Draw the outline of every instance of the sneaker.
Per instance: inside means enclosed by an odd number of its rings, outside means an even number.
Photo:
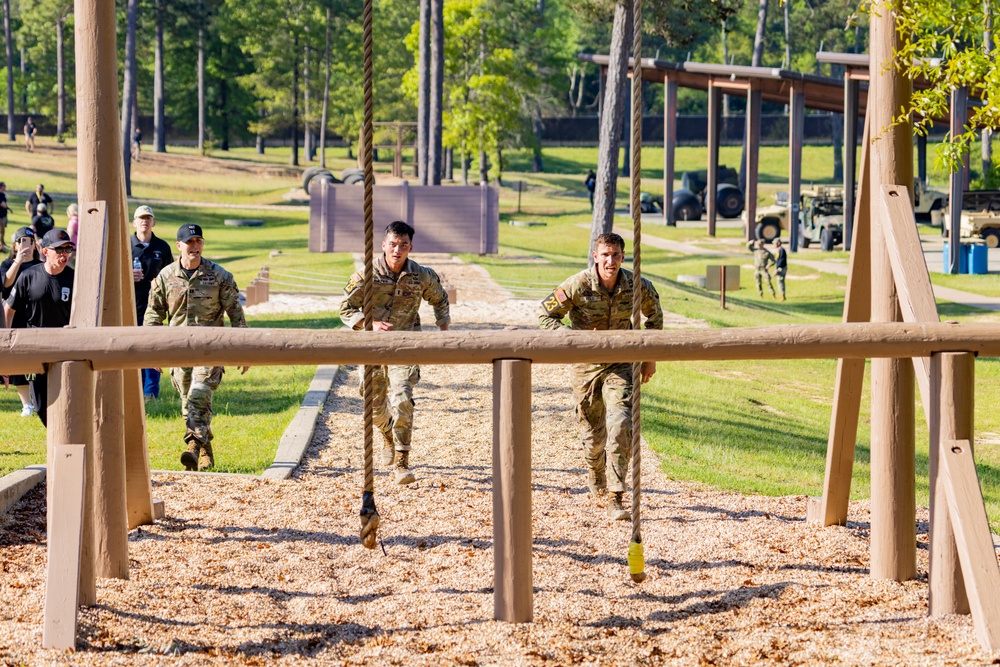
[[[616,492],[611,494],[611,496],[608,507],[608,515],[612,520],[621,521],[630,520],[630,513],[624,509],[622,502],[623,492]]]
[[[21,417],[31,417],[36,413],[32,405],[24,405],[20,414]]]
[[[395,479],[398,484],[403,485],[407,485],[415,482],[415,475],[409,470],[408,463],[408,451],[396,452],[395,463]]]

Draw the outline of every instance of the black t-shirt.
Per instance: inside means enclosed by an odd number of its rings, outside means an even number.
[[[24,127],[24,131],[27,136],[31,136],[35,133],[36,129],[35,124],[31,123],[27,123]]]
[[[52,217],[47,214],[37,215],[32,217],[31,227],[33,228],[38,238],[42,238],[49,231],[54,228],[54,221]]]
[[[13,288],[16,281],[27,269],[42,263],[41,261],[34,258],[22,264],[19,268],[14,282],[9,288],[3,287],[4,279],[8,270],[14,262],[13,258],[9,258],[0,263],[0,300],[5,301],[8,297]],[[27,314],[23,311],[16,311],[12,321],[12,328],[25,328],[27,325]]]
[[[775,264],[776,269],[787,269],[787,254],[783,247],[777,250]]]
[[[138,258],[143,270],[143,279],[134,283],[137,313],[137,322],[140,326],[148,303],[148,298],[151,287],[151,282],[160,272],[163,268],[174,262],[170,246],[167,242],[153,235],[148,244],[143,246],[134,232],[131,237],[131,254],[133,262]]]
[[[5,193],[0,193],[0,218],[5,219],[8,214],[8,210],[7,199]]]
[[[37,214],[37,208],[38,204],[43,203],[46,205],[47,211],[52,212],[52,199],[48,194],[43,192],[42,198],[38,197],[37,192],[33,192],[29,197],[30,209],[30,214],[33,216]]]
[[[59,328],[67,326],[70,321],[74,275],[74,270],[67,267],[57,275],[53,276],[46,272],[43,265],[39,264],[23,272],[18,278],[6,302],[9,307],[17,312],[24,311],[26,315],[26,328]]]

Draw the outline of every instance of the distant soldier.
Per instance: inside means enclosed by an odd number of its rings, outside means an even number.
[[[596,187],[596,173],[591,169],[588,172],[585,178],[585,186],[588,191],[589,195],[590,208],[593,212],[594,204],[594,199]]]
[[[628,520],[629,514],[622,505],[631,448],[631,393],[633,382],[632,363],[576,364],[573,381],[580,435],[588,468],[588,486],[594,498],[599,499],[608,491],[612,492],[607,514],[614,520]],[[624,258],[624,240],[618,234],[608,233],[597,237],[593,253],[595,265],[567,279],[541,303],[540,328],[553,330],[564,328],[563,318],[569,316],[570,328],[578,330],[626,330],[632,328],[633,272],[620,268]],[[642,278],[642,298],[641,309],[646,329],[662,329],[663,317],[658,294],[651,282]],[[644,362],[640,381],[647,382],[656,371],[655,362]]]
[[[777,280],[780,299],[782,301],[786,301],[785,279],[787,272],[787,253],[782,246],[781,239],[775,239],[776,254],[775,261],[775,272]]]
[[[754,253],[755,282],[759,296],[763,297],[763,290],[762,281],[766,277],[768,286],[773,298],[776,296],[769,267],[775,263],[775,258],[765,246],[763,240],[757,240],[748,242],[748,249]]]
[[[181,258],[162,269],[151,284],[143,326],[162,326],[165,318],[169,326],[203,326],[220,327],[224,325],[224,318],[227,314],[232,327],[246,328],[247,324],[239,298],[239,291],[233,275],[217,264],[203,257],[204,240],[201,226],[185,223],[177,232],[177,246]],[[225,368],[204,366],[191,368],[172,368],[171,375],[173,384],[180,394],[182,410],[186,423],[185,442],[187,446],[180,459],[186,470],[205,470],[215,466],[211,427],[213,394],[221,382]],[[245,374],[249,367],[244,365],[241,372]]]
[[[435,272],[407,258],[412,249],[414,229],[403,221],[396,221],[386,226],[381,255],[375,259],[373,269],[373,299],[372,303],[373,331],[420,331],[419,306],[425,300],[434,308],[436,325],[445,332],[450,324],[448,296]],[[373,420],[383,435],[384,443],[382,460],[384,465],[395,465],[395,478],[398,484],[411,484],[416,478],[408,468],[414,413],[413,388],[420,380],[420,368],[415,366],[376,366],[373,370]],[[362,306],[364,288],[362,274],[354,273],[345,288],[346,297],[341,305],[340,318],[346,326],[356,330],[363,328],[364,318]]]

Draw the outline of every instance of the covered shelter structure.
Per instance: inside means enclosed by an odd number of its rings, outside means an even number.
[[[673,197],[674,155],[676,143],[677,90],[679,86],[707,91],[708,95],[708,173],[706,195],[707,233],[714,237],[717,217],[716,195],[723,93],[747,98],[747,135],[745,211],[748,220],[753,220],[756,212],[760,135],[761,102],[765,101],[787,104],[790,110],[789,137],[790,154],[789,171],[789,193],[793,219],[797,219],[801,187],[801,166],[804,117],[806,108],[842,113],[845,108],[845,88],[841,79],[768,67],[754,67],[692,62],[680,63],[644,58],[640,68],[643,80],[664,83],[664,215],[667,224],[673,224],[671,207],[667,204]],[[579,60],[599,65],[603,74],[611,60],[609,55],[579,54]],[[792,224],[790,241],[793,253],[798,248],[798,228]],[[857,90],[857,97],[863,105],[867,100],[867,88]],[[755,239],[754,225],[747,225],[746,240]],[[630,59],[630,73],[634,61]]]

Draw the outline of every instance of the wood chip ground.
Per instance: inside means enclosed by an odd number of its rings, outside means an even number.
[[[534,623],[517,625],[492,621],[491,368],[459,365],[422,368],[412,458],[418,483],[399,488],[385,467],[376,466],[377,503],[382,516],[381,545],[371,552],[358,542],[361,473],[362,411],[355,368],[343,369],[303,467],[288,481],[170,475],[154,477],[154,496],[165,499],[168,518],[130,533],[130,580],[98,580],[98,606],[81,610],[79,651],[72,653],[40,650],[45,569],[44,488],[38,488],[0,522],[0,665],[240,665],[244,664],[399,665],[996,665],[976,644],[970,617],[927,618],[926,510],[919,513],[918,580],[896,583],[869,578],[868,503],[851,503],[849,526],[817,529],[804,523],[806,497],[767,498],[725,493],[667,479],[649,448],[643,451],[643,522],[648,578],[642,585],[630,582],[625,561],[630,524],[610,521],[586,492],[566,367],[533,367],[533,445]],[[534,302],[465,301],[452,309],[456,327],[534,326]],[[460,281],[461,269],[447,267],[451,282]],[[703,326],[673,317],[674,326]]]

